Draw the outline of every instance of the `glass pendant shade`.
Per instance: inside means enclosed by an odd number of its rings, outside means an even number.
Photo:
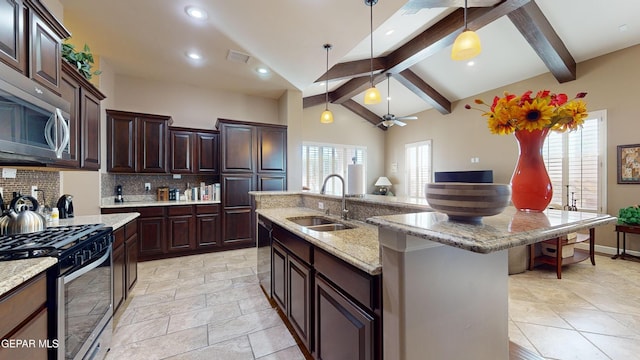
[[[481,50],[481,46],[479,36],[474,32],[470,30],[465,30],[456,38],[452,48],[451,57],[454,60],[467,60],[472,58],[480,54]]]
[[[369,105],[373,104],[377,104],[381,102],[381,95],[378,89],[374,86],[372,86],[372,87],[366,90],[364,97],[364,103]]]
[[[322,112],[320,122],[323,123],[333,123],[334,120],[332,112],[330,110],[326,109],[326,110]]]

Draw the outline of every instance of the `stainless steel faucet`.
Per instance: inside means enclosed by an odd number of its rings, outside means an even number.
[[[346,191],[344,178],[337,174],[330,174],[324,179],[323,184],[321,188],[320,194],[325,194],[326,190],[326,184],[328,180],[332,177],[337,177],[342,183],[342,202],[341,219],[346,220],[348,219],[348,211],[346,208],[346,197],[345,195]]]

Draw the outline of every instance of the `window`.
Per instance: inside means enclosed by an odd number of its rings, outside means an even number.
[[[307,188],[318,193],[326,176],[332,174],[336,174],[340,175],[347,181],[346,177],[348,164],[352,164],[354,156],[357,164],[363,164],[364,172],[366,179],[366,147],[360,147],[352,145],[325,144],[319,143],[311,143],[303,142],[302,151],[302,173],[303,188]],[[337,178],[331,178],[327,183],[326,190],[326,194],[342,195],[342,185]]]
[[[432,181],[431,141],[431,140],[420,142],[405,144],[405,172],[406,194],[408,197],[421,198],[425,198],[424,190],[425,184]]]
[[[574,205],[581,211],[605,212],[606,206],[606,176],[605,172],[606,166],[605,162],[606,140],[606,110],[589,112],[589,117],[585,122],[582,128],[576,131],[562,133],[550,132],[543,148],[543,154],[549,175],[552,181],[553,193],[552,204],[560,205],[566,208]]]

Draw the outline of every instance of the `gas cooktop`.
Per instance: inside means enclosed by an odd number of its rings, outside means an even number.
[[[84,242],[89,241],[97,235],[111,228],[105,228],[105,224],[89,224],[85,225],[78,225],[49,227],[42,231],[32,233],[18,234],[0,236],[0,261],[24,258],[48,256],[59,257],[64,251]]]

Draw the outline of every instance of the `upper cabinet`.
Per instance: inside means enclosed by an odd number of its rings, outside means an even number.
[[[61,68],[61,47],[62,39],[68,38],[70,34],[63,26],[48,10],[39,0],[0,0],[0,14],[2,18],[2,26],[0,26],[0,60],[58,94],[60,94]]]
[[[257,127],[258,172],[286,172],[286,161],[287,151],[286,147],[287,143],[287,133],[286,128],[274,127]]]
[[[240,172],[246,172],[248,173],[255,172],[256,155],[256,130],[255,126],[241,123],[219,121],[218,125],[221,135],[222,161],[221,172],[231,172],[235,173]]]
[[[167,173],[168,169],[167,155],[169,126],[172,121],[169,116],[136,113],[113,110],[107,110],[107,171],[111,172],[132,173]]]
[[[171,127],[169,131],[170,145],[170,173],[193,174],[209,174],[214,175],[219,173],[219,131],[201,130],[186,128]]]
[[[101,112],[100,101],[106,97],[87,80],[71,65],[63,60],[60,87],[61,96],[70,103],[69,123],[70,133],[70,160],[59,161],[57,165],[79,168],[86,170],[98,170],[100,166],[100,120]]]

